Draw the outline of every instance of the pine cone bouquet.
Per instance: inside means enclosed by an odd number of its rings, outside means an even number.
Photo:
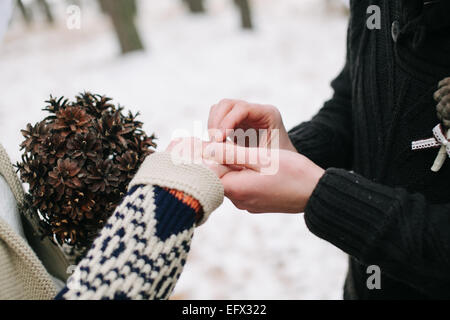
[[[434,93],[434,98],[438,103],[436,109],[438,118],[441,122],[443,129],[445,137],[448,141],[450,138],[450,78],[445,78],[444,80],[440,81],[438,85],[438,90]],[[431,169],[434,172],[438,172],[442,167],[447,157],[449,156],[447,150],[447,145],[442,145]]]
[[[130,112],[125,116],[122,107],[113,105],[110,98],[90,93],[77,95],[75,101],[71,102],[62,97],[58,99],[50,97],[44,110],[49,112],[49,116],[33,126],[29,123],[22,133],[25,138],[21,146],[24,151],[22,162],[17,164],[22,181],[29,184],[29,204],[31,211],[40,222],[43,236],[48,236],[61,245],[67,245],[82,252],[89,248],[96,236],[125,194],[129,183],[146,156],[152,153],[156,147],[154,135],[148,136],[142,129],[142,123],[136,120],[138,114],[134,115]]]
[[[442,123],[446,129],[450,129],[450,77],[446,78],[439,83],[438,88],[434,95],[434,99],[438,102],[436,109],[438,118]]]

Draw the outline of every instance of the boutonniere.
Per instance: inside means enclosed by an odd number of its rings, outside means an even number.
[[[83,93],[76,97],[75,102],[51,97],[45,110],[49,112],[49,116],[34,125],[29,124],[22,133],[25,138],[21,146],[24,151],[22,162],[17,164],[22,181],[29,184],[28,199],[31,214],[34,220],[39,219],[42,226],[42,236],[48,236],[64,247],[74,248],[76,252],[83,253],[88,249],[96,236],[125,194],[129,183],[146,156],[151,153],[156,146],[153,135],[149,136],[142,130],[142,125],[131,112],[123,114],[123,108],[112,103],[110,98],[89,93]]]
[[[438,90],[434,93],[434,98],[438,103],[436,109],[438,118],[441,122],[432,129],[433,137],[426,139],[415,141],[412,142],[412,150],[417,150],[433,148],[439,148],[438,154],[431,168],[432,172],[438,172],[442,167],[447,157],[450,157],[450,84],[450,78],[446,78],[439,83]]]

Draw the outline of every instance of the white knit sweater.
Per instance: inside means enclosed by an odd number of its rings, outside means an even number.
[[[18,212],[16,200],[9,186],[5,180],[1,175],[0,178],[0,218],[4,220],[18,235],[25,239],[25,237],[21,221],[19,212]]]

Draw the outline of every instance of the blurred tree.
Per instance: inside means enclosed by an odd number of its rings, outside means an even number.
[[[203,0],[183,0],[183,2],[187,4],[189,8],[192,13],[201,13],[205,12],[205,10]]]
[[[144,49],[143,45],[134,21],[137,11],[136,0],[99,0],[102,10],[111,17],[121,48],[123,54],[133,51],[142,50]]]
[[[241,22],[242,28],[247,29],[252,29],[253,27],[250,6],[248,0],[234,0],[235,4],[239,7],[241,15]]]
[[[349,15],[349,0],[326,0],[326,4],[325,6],[326,10],[332,12],[336,12],[340,14],[347,15],[345,16]]]
[[[21,0],[17,0],[17,5],[27,25],[31,24],[33,20],[33,12],[32,8],[35,7],[31,4],[27,5]],[[52,13],[51,8],[47,1],[45,0],[36,0],[37,4],[40,10],[42,10],[46,19],[48,23],[53,24],[54,22],[54,17]]]
[[[17,0],[17,5],[27,25],[28,23],[28,25],[32,22],[32,18],[30,10],[26,7],[22,1],[23,0]]]
[[[45,14],[46,18],[48,22],[48,23],[53,24],[54,22],[54,18],[50,7],[46,0],[37,0],[38,3],[40,7],[41,7]]]
[[[133,13],[134,18],[137,14],[137,7],[136,0],[129,0],[130,3],[127,5],[129,6],[128,10]],[[105,7],[105,1],[100,0],[99,2],[100,4],[101,9],[103,12],[108,14],[107,7],[106,5]],[[72,1],[76,1],[75,0],[72,0]],[[76,0],[77,1],[79,1],[80,0]]]

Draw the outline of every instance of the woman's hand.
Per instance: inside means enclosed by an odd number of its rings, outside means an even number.
[[[259,147],[270,147],[273,139],[279,139],[277,142],[277,148],[288,150],[295,152],[297,151],[291,142],[284,125],[279,111],[276,107],[269,105],[254,104],[240,100],[224,99],[211,107],[208,123],[208,127],[211,139],[217,142],[222,142],[226,140],[227,136],[227,130],[232,130],[241,129],[245,130],[252,129],[258,130],[263,129],[267,130],[267,142],[262,144],[258,144]],[[277,134],[272,134],[274,130],[278,130]]]
[[[209,143],[210,142],[201,141],[200,139],[191,137],[192,138],[181,138],[172,140],[168,147],[165,151],[171,153],[175,161],[180,161],[188,163],[194,163],[202,165],[208,168],[214,172],[220,179],[226,173],[232,170],[228,167],[220,164],[210,159],[204,159],[203,154],[204,150]]]
[[[324,170],[305,157],[296,152],[284,150],[275,150],[256,148],[247,148],[228,143],[213,143],[205,148],[204,157],[226,165],[234,170],[229,170],[222,175],[221,180],[227,197],[240,209],[246,210],[252,213],[266,213],[270,212],[297,213],[303,212],[319,180],[324,175]],[[277,169],[264,172],[266,168]]]

